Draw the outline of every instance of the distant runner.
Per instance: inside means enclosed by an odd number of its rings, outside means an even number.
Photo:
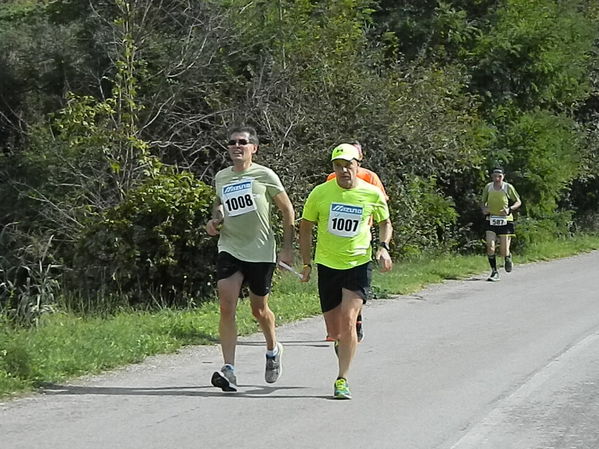
[[[512,257],[510,251],[510,247],[511,237],[514,236],[514,219],[512,212],[518,209],[522,204],[519,196],[514,187],[510,184],[504,181],[504,171],[500,168],[495,168],[492,172],[491,176],[492,182],[488,183],[483,190],[481,207],[482,212],[486,219],[486,248],[488,260],[492,271],[487,281],[497,281],[500,279],[497,267],[495,251],[497,236],[499,236],[500,252],[505,262],[504,267],[506,272],[511,272],[513,267]],[[512,202],[511,206],[508,204]]]
[[[233,166],[218,172],[215,178],[215,185],[217,196],[213,211],[213,217],[206,225],[207,233],[212,236],[219,235],[217,263],[217,286],[220,305],[220,316],[219,331],[224,364],[221,370],[214,373],[211,380],[213,385],[225,391],[238,391],[235,369],[235,356],[237,333],[235,314],[242,285],[247,282],[250,293],[250,302],[253,315],[259,323],[266,341],[266,356],[265,379],[269,384],[274,382],[281,376],[283,347],[275,338],[275,317],[268,305],[268,301],[275,264],[277,260],[274,234],[271,222],[271,211],[273,203],[281,211],[283,224],[283,246],[277,259],[291,266],[293,262],[292,243],[294,239],[294,209],[277,175],[270,169],[251,161],[257,151],[259,143],[255,129],[251,127],[236,127],[229,132],[228,151]]]
[[[380,246],[375,256],[384,272],[392,269],[392,261],[388,251],[392,233],[392,227],[385,198],[381,190],[357,177],[360,154],[355,145],[343,144],[333,150],[331,158],[337,180],[323,183],[312,190],[305,203],[300,228],[300,252],[303,262],[303,281],[307,282],[311,276],[312,232],[314,225],[318,227],[315,259],[318,271],[318,287],[321,306],[330,336],[336,341],[335,348],[338,358],[338,376],[334,383],[334,399],[352,399],[347,379],[349,369],[357,347],[356,318],[363,304],[367,300],[370,287],[372,270],[371,261],[372,254],[370,224],[372,218],[379,225]]]

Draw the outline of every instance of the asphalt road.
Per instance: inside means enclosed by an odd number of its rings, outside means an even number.
[[[323,341],[324,326],[320,317],[280,327],[278,336],[285,346],[284,373],[275,385],[265,384],[263,345],[260,334],[244,338],[238,351],[237,372],[240,393],[223,393],[210,385],[211,373],[222,365],[218,346],[192,346],[175,355],[152,357],[143,363],[102,375],[46,388],[41,394],[0,404],[0,449],[73,449],[252,448],[493,449],[599,449],[599,251],[558,261],[517,266],[498,283],[485,282],[486,274],[463,281],[452,281],[425,289],[420,294],[370,302],[364,313],[366,337],[359,347],[349,380],[354,399],[348,402],[331,399],[337,364],[330,344]]]

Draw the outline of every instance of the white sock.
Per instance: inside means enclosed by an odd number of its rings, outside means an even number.
[[[278,346],[279,345],[275,345],[275,346],[272,350],[268,350],[266,351],[266,355],[269,357],[273,357],[277,355],[279,351]]]

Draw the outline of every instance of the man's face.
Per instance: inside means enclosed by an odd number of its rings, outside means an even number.
[[[503,174],[499,173],[493,173],[491,176],[492,180],[495,182],[499,182],[503,180],[504,176]]]
[[[344,188],[348,188],[352,187],[357,177],[358,166],[358,162],[354,159],[351,161],[347,161],[342,159],[338,159],[333,161],[333,168],[336,175],[336,178],[339,185]]]
[[[233,162],[244,162],[251,161],[253,155],[257,150],[257,145],[250,142],[249,134],[246,132],[241,132],[239,133],[234,133],[230,136],[228,144],[228,152],[230,157]]]

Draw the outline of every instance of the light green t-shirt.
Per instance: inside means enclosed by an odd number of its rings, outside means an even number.
[[[487,184],[483,190],[482,199],[482,204],[487,206],[489,209],[490,215],[499,215],[501,211],[509,206],[509,199],[513,202],[519,201],[520,197],[513,186],[507,182],[503,182],[501,189],[497,190],[494,187],[494,183],[492,182]],[[511,214],[506,217],[508,221],[513,221],[513,215]]]
[[[315,187],[309,195],[305,203],[302,218],[317,224],[317,239],[315,257],[315,262],[334,269],[348,269],[369,262],[372,257],[370,223],[371,215],[377,223],[389,218],[389,210],[383,194],[380,189],[360,179],[356,187],[352,189],[342,189],[334,179]]]
[[[273,197],[285,190],[278,176],[270,169],[253,162],[248,169],[242,172],[234,172],[231,167],[222,170],[217,173],[215,179],[215,188],[224,210],[224,218],[218,243],[218,250],[227,252],[240,260],[250,262],[276,262],[276,244],[271,222]]]

